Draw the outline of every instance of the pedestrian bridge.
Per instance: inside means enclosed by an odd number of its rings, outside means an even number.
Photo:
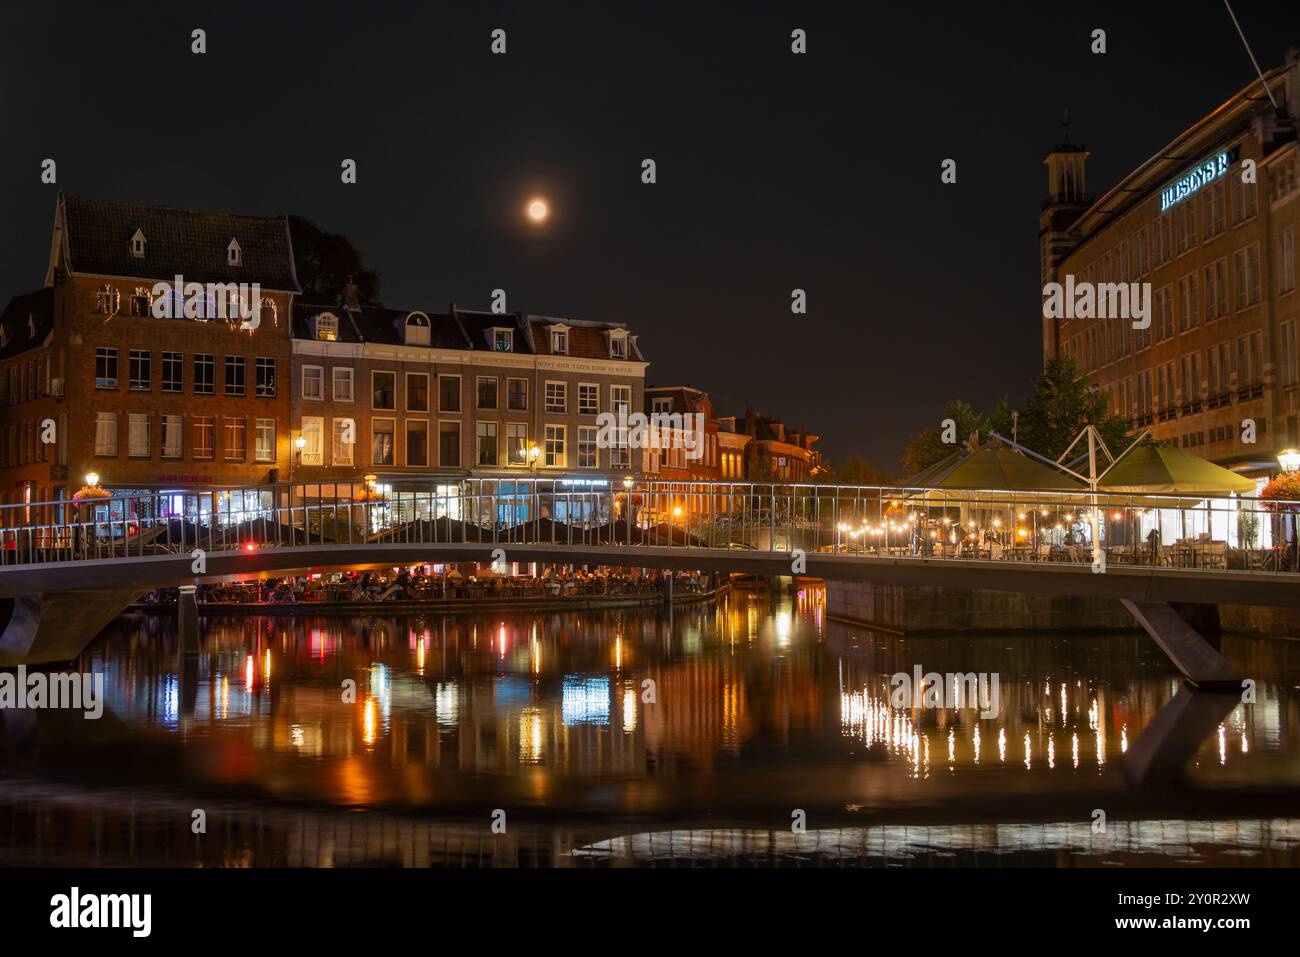
[[[438,479],[298,484],[169,493],[101,494],[80,500],[0,506],[0,598],[13,598],[14,609],[0,643],[0,665],[71,659],[130,602],[149,589],[253,576],[455,562],[614,565],[786,576],[800,574],[832,580],[1101,597],[1121,600],[1194,682],[1217,685],[1237,680],[1224,661],[1169,609],[1169,602],[1300,606],[1294,518],[1300,503],[997,490],[945,491],[891,487],[573,479]]]

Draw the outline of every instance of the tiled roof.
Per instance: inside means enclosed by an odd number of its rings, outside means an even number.
[[[580,358],[609,359],[608,333],[615,330],[627,332],[626,327],[619,323],[601,323],[589,321],[580,322],[559,318],[541,318],[529,315],[533,338],[538,354],[547,355],[551,354],[549,327],[556,324],[568,326],[568,350],[567,355]],[[628,360],[642,360],[640,350],[633,342],[633,337],[628,335]]]
[[[334,307],[295,303],[293,314],[292,336],[299,339],[313,339],[310,318],[325,311],[339,318],[338,341],[354,343],[363,342],[398,345],[404,342],[402,331],[410,311],[367,306],[352,310]],[[430,347],[444,349],[464,349],[469,346],[461,328],[452,315],[426,312],[430,322]]]
[[[68,196],[62,199],[68,247],[68,267],[72,272],[167,280],[180,273],[187,282],[256,282],[267,290],[298,291],[286,218],[255,217],[108,201]],[[145,239],[144,257],[133,256],[130,241],[138,228]],[[233,238],[241,249],[241,265],[227,264],[227,247]]]
[[[53,289],[48,287],[12,298],[0,315],[0,326],[3,330],[4,343],[0,348],[0,361],[13,357],[43,344],[53,326]]]
[[[494,351],[492,328],[507,327],[513,329],[515,333],[512,352],[533,355],[536,342],[531,342],[526,328],[521,324],[519,316],[513,313],[497,314],[486,312],[458,310],[456,315],[463,327],[475,351]]]

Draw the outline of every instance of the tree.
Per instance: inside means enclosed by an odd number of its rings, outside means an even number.
[[[358,298],[361,304],[380,305],[380,278],[377,272],[365,268],[361,255],[349,238],[341,234],[326,232],[307,219],[292,215],[288,217],[297,277],[307,300],[324,301],[336,305],[342,304],[345,287],[349,276],[358,287]]]
[[[944,407],[942,418],[955,421],[954,443],[944,443],[941,427],[930,427],[916,434],[907,444],[901,462],[904,475],[913,476],[960,449],[972,432],[986,433],[990,428],[989,420],[977,412],[966,401],[954,399]]]
[[[896,484],[895,479],[881,471],[868,464],[861,455],[855,455],[838,466],[834,470],[836,483],[843,485],[864,485],[875,486]]]
[[[1050,359],[1038,377],[1019,422],[1019,442],[1046,458],[1057,459],[1086,425],[1094,425],[1113,454],[1118,454],[1123,450],[1128,432],[1127,421],[1109,411],[1110,393],[1090,389],[1075,360],[1069,356],[1059,355]]]

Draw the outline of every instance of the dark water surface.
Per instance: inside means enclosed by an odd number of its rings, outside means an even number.
[[[1147,864],[1300,865],[1300,643],[1225,635],[1221,649],[1256,685],[1257,701],[1189,693],[1151,641],[1141,634],[900,639],[825,621],[822,590],[808,587],[793,597],[736,591],[715,605],[664,611],[335,618],[206,617],[197,653],[181,654],[174,617],[123,616],[86,651],[81,667],[105,672],[107,703],[100,721],[66,711],[0,711],[0,864],[302,866],[389,865],[545,866],[733,864],[955,866]],[[999,675],[1000,711],[891,708],[888,676],[919,665],[927,672],[984,672]],[[192,834],[193,812],[206,812],[207,833]],[[491,829],[496,810],[504,811],[505,834]],[[355,701],[343,701],[346,681],[355,682]]]

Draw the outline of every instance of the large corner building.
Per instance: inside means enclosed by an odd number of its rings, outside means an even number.
[[[1296,288],[1296,237],[1300,227],[1300,166],[1297,159],[1296,118],[1300,116],[1300,56],[1292,49],[1283,65],[1267,72],[1178,135],[1150,159],[1098,197],[1086,192],[1086,148],[1066,141],[1047,155],[1049,194],[1040,211],[1041,283],[1151,283],[1150,326],[1142,330],[1119,318],[1043,318],[1042,337],[1045,359],[1061,353],[1073,356],[1093,387],[1109,393],[1113,408],[1133,426],[1207,459],[1261,479],[1277,469],[1277,452],[1300,443],[1300,357],[1297,348],[1300,296]]]

